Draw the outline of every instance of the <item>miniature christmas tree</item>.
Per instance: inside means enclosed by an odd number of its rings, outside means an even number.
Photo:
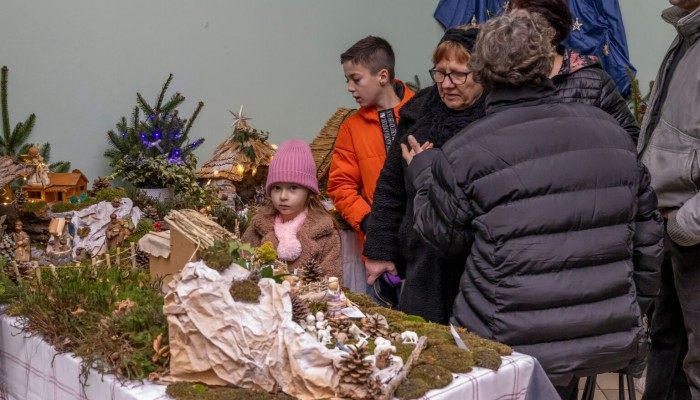
[[[170,161],[178,163],[188,158],[197,147],[203,143],[203,137],[190,143],[188,135],[197,116],[204,104],[200,101],[189,120],[180,118],[177,109],[186,99],[179,91],[173,95],[168,101],[164,101],[166,92],[173,78],[173,74],[170,74],[157,98],[155,106],[151,106],[140,93],[137,93],[137,106],[133,109],[130,126],[124,116],[116,126],[117,130],[110,130],[107,134],[111,148],[103,154],[111,160],[110,166],[114,166],[121,159],[125,157],[157,157],[165,154]],[[145,118],[140,118],[142,112]]]
[[[35,123],[36,117],[34,113],[30,114],[26,120],[17,124],[14,129],[11,130],[10,126],[7,93],[8,75],[8,66],[3,66],[1,70],[0,91],[0,97],[2,120],[2,135],[0,138],[0,156],[6,156],[17,157],[28,152],[32,144],[27,142],[32,132]],[[70,169],[70,162],[63,161],[59,161],[49,165],[49,170],[55,172],[68,172]],[[51,147],[49,143],[45,143],[38,147],[44,162],[49,163]]]

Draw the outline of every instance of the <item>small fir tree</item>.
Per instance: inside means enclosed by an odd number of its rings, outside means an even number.
[[[115,130],[107,132],[110,148],[103,154],[111,160],[110,164],[113,168],[118,161],[126,157],[132,158],[143,157],[156,157],[167,155],[169,162],[180,163],[186,161],[195,149],[205,141],[202,137],[190,143],[188,136],[192,126],[204,103],[199,102],[191,117],[187,119],[180,118],[177,108],[185,101],[185,97],[178,92],[171,96],[168,101],[164,101],[167,90],[173,78],[170,74],[156,100],[155,106],[151,106],[140,93],[137,93],[137,105],[132,112],[131,119],[128,124],[126,117],[122,117]]]
[[[36,118],[34,113],[30,114],[24,122],[19,122],[12,130],[9,119],[8,100],[8,94],[7,90],[9,70],[7,66],[3,66],[1,70],[0,89],[0,111],[2,115],[2,135],[0,138],[0,156],[6,156],[17,157],[28,152],[32,144],[28,142],[35,124]],[[49,164],[49,170],[55,172],[68,172],[70,169],[70,162],[62,161]],[[45,143],[38,147],[41,155],[47,164],[50,158],[51,147],[49,143]]]

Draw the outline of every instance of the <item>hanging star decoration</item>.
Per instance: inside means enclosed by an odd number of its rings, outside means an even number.
[[[572,31],[581,31],[583,24],[581,24],[578,17],[576,17],[575,21],[572,25],[571,27]]]
[[[244,106],[242,104],[238,113],[232,111],[228,111],[234,116],[234,121],[231,126],[234,128],[234,131],[250,131],[250,127],[246,121],[252,119],[244,116],[242,111]]]

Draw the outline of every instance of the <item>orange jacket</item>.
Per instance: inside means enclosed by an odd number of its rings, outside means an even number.
[[[360,224],[370,211],[376,184],[386,157],[386,149],[377,110],[373,107],[361,107],[356,113],[346,119],[341,125],[336,139],[330,167],[327,192],[340,214],[356,231],[360,232]],[[394,81],[403,86],[403,97],[400,102],[393,110],[398,124],[399,110],[414,94],[402,81]],[[364,236],[361,234],[361,244]]]

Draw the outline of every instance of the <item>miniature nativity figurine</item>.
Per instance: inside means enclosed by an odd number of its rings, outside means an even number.
[[[50,182],[48,175],[49,170],[47,165],[44,164],[44,160],[39,151],[39,147],[33,146],[29,148],[27,155],[22,155],[23,159],[29,164],[34,165],[35,169],[34,173],[30,175],[27,181],[27,185],[34,186],[40,185],[43,187],[49,186]]]
[[[11,236],[15,244],[14,253],[14,260],[17,262],[26,262],[30,261],[31,253],[31,248],[29,236],[23,231],[23,223],[19,220],[15,222],[14,231]]]
[[[328,287],[326,296],[327,312],[331,318],[338,318],[342,316],[342,310],[348,306],[348,301],[341,289],[339,281],[337,277],[328,277]]]
[[[107,249],[110,250],[117,249],[124,241],[129,234],[129,230],[124,226],[123,220],[117,218],[116,214],[112,214],[110,217],[110,221],[107,226],[105,235],[107,244]]]
[[[62,234],[62,236],[66,238],[70,245],[72,247],[76,233],[75,225],[72,222],[72,217],[71,215],[67,215],[66,217],[65,215],[65,222]]]

